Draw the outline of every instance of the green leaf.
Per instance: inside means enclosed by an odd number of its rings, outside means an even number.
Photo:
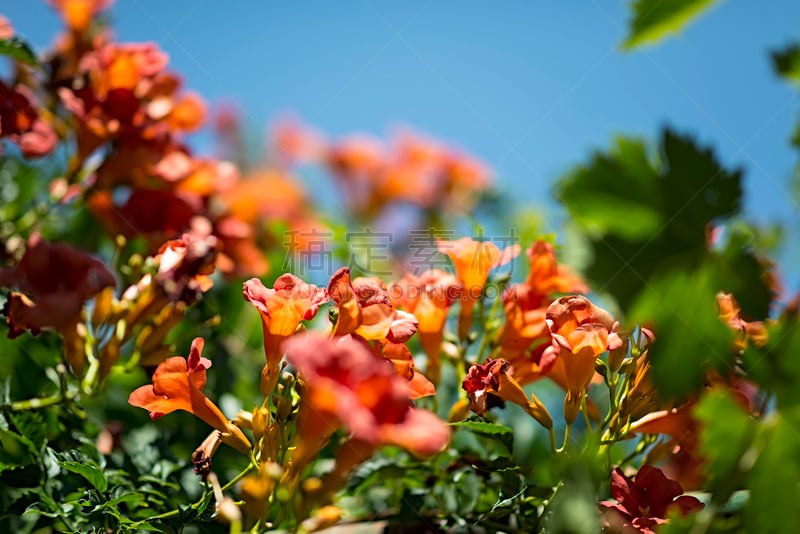
[[[615,297],[624,311],[628,311],[636,296],[654,278],[676,270],[694,271],[712,256],[707,243],[708,224],[736,215],[741,207],[741,171],[723,169],[710,150],[698,147],[692,139],[666,130],[661,138],[659,158],[650,157],[643,142],[636,139],[619,139],[608,154],[594,154],[589,164],[574,170],[559,181],[556,194],[586,235],[593,260],[585,273],[596,290],[608,292]],[[715,292],[724,289],[721,283],[714,286]]]
[[[800,85],[800,44],[793,44],[781,50],[773,51],[771,54],[774,68],[778,74],[794,84]]]
[[[770,432],[764,436],[764,447],[756,462],[748,479],[748,484],[750,491],[750,499],[744,511],[746,530],[752,532],[785,532],[793,529],[789,526],[800,524],[800,509],[797,505],[800,500],[800,459],[797,453],[800,448],[800,429],[794,424],[779,416]]]
[[[797,356],[800,352],[800,316],[796,309],[785,314],[776,322],[766,323],[768,341],[764,347],[757,347],[751,344],[743,352],[743,367],[763,391],[775,395],[777,407],[784,416],[800,425],[800,416],[796,416],[800,408],[800,360]]]
[[[708,476],[708,489],[717,493],[715,499],[727,498],[736,488],[735,484],[741,468],[742,457],[755,436],[755,425],[743,408],[733,397],[730,392],[721,388],[717,388],[705,394],[693,412],[702,424],[700,437],[701,449],[705,455],[704,469]]]
[[[475,433],[489,437],[503,445],[510,455],[513,451],[513,433],[512,429],[506,426],[495,423],[470,420],[466,421],[451,423],[452,426],[469,430]]]
[[[29,45],[19,37],[11,37],[13,38],[0,40],[0,55],[5,55],[10,57],[15,60],[28,65],[40,67],[41,65],[35,53]]]
[[[635,0],[632,5],[633,17],[630,23],[629,35],[622,45],[623,49],[630,50],[649,44],[655,44],[667,36],[678,32],[694,19],[713,6],[719,0]]]
[[[39,455],[39,449],[33,441],[23,434],[15,432],[8,424],[4,417],[0,414],[0,472],[6,470],[29,465],[35,462]]]
[[[9,417],[19,433],[21,435],[25,436],[30,443],[31,447],[30,449],[33,454],[39,454],[46,441],[45,431],[46,429],[44,419],[40,413],[33,411],[24,411],[20,412],[11,413]]]
[[[711,269],[702,269],[694,273],[688,274],[680,271],[658,279],[648,285],[634,305],[631,315],[633,321],[651,325],[656,333],[656,339],[649,351],[654,382],[660,395],[667,399],[684,399],[703,388],[707,371],[714,367],[727,376],[732,363],[734,334],[730,328],[719,319]]]
[[[92,464],[88,464],[70,461],[64,461],[59,464],[65,469],[83,477],[91,483],[98,491],[103,492],[107,489],[107,482],[101,469],[97,466]]]
[[[726,241],[723,247],[713,252],[710,257],[710,264],[713,268],[715,284],[717,290],[733,294],[741,309],[742,316],[749,320],[768,318],[770,305],[777,295],[770,280],[772,273],[772,265],[758,253],[755,247],[754,235],[747,235],[741,225],[728,228]]]

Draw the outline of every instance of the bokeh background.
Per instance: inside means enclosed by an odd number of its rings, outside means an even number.
[[[724,165],[745,167],[746,217],[761,224],[781,224],[786,234],[778,255],[787,291],[800,289],[800,209],[789,178],[799,158],[788,142],[800,109],[798,93],[774,75],[769,53],[797,38],[800,3],[792,0],[771,0],[768,4],[728,0],[661,45],[626,54],[619,47],[627,32],[627,2],[600,0],[571,3],[508,1],[501,5],[478,2],[434,1],[380,2],[241,2],[124,0],[110,10],[120,41],[156,41],[170,56],[171,69],[183,74],[187,85],[216,105],[233,103],[240,109],[247,129],[259,143],[271,122],[289,112],[333,137],[358,131],[382,135],[404,125],[454,143],[485,160],[495,170],[497,182],[519,204],[539,211],[551,230],[558,229],[565,218],[551,200],[552,183],[572,166],[586,160],[591,150],[608,147],[614,135],[625,133],[656,140],[660,126],[669,125],[715,148]],[[20,34],[39,49],[46,47],[62,25],[56,14],[43,3],[19,0],[3,3],[2,12],[12,20]],[[210,134],[199,134],[191,141],[200,152],[213,150]]]

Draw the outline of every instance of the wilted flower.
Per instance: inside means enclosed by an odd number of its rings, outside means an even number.
[[[301,321],[313,319],[321,305],[328,301],[328,292],[324,289],[305,282],[293,274],[287,273],[277,279],[272,289],[266,288],[258,278],[252,278],[244,283],[243,297],[257,308],[262,320],[266,364],[262,371],[261,380],[262,393],[266,396],[271,393],[278,379],[280,362],[283,354],[282,343],[295,332]]]
[[[552,339],[552,345],[547,350],[557,354],[563,364],[567,385],[567,394],[565,400],[565,419],[569,424],[575,420],[587,387],[595,371],[595,364],[598,356],[608,350],[612,350],[621,346],[623,342],[617,332],[618,324],[607,311],[594,305],[584,296],[565,296],[554,301],[547,309],[546,320]]]
[[[604,526],[611,532],[638,532],[649,534],[655,534],[657,525],[667,523],[666,515],[672,510],[676,510],[684,516],[702,509],[704,505],[694,497],[683,495],[684,491],[679,483],[666,477],[660,469],[644,464],[639,470],[634,480],[625,476],[618,466],[611,474],[611,494],[616,501],[603,501],[599,504],[604,511],[603,518]]]
[[[552,419],[547,410],[534,394],[529,398],[522,388],[510,374],[510,364],[506,361],[498,359],[492,359],[481,365],[473,364],[470,368],[462,384],[462,388],[467,392],[471,410],[480,416],[484,415],[490,406],[488,401],[491,395],[503,400],[515,403],[520,406],[546,428],[552,428],[553,424]]]
[[[131,405],[149,410],[152,420],[174,411],[183,410],[193,414],[220,432],[222,441],[243,452],[250,451],[250,443],[240,429],[231,423],[214,403],[205,396],[202,392],[206,382],[206,370],[212,365],[209,360],[201,356],[204,343],[203,338],[194,338],[189,357],[176,356],[169,358],[157,366],[152,378],[152,385],[141,386],[130,394],[128,401]]]

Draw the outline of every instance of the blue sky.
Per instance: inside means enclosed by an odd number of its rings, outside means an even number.
[[[800,234],[800,210],[789,195],[789,175],[799,156],[787,143],[800,109],[798,93],[773,75],[768,52],[799,37],[800,3],[790,0],[772,0],[768,3],[727,0],[680,34],[657,47],[626,54],[619,50],[628,18],[627,2],[620,0],[590,0],[578,2],[510,1],[499,3],[454,1],[255,2],[121,0],[111,11],[120,41],[157,41],[170,55],[172,68],[211,102],[235,101],[245,110],[248,127],[260,133],[279,112],[290,110],[333,136],[359,130],[383,135],[392,126],[407,124],[457,144],[487,161],[497,171],[499,184],[519,200],[552,212],[551,185],[566,169],[587,159],[591,149],[608,147],[614,134],[632,134],[654,139],[663,124],[694,135],[714,147],[725,165],[745,167],[748,215],[759,222],[782,222],[790,232],[781,258],[789,287],[798,288],[800,253],[795,245]],[[45,4],[25,0],[4,1],[0,11],[10,18],[19,32],[39,47],[47,46],[61,23]]]

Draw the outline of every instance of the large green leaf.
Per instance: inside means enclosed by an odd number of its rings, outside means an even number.
[[[690,22],[719,1],[717,0],[635,0],[632,5],[632,19],[629,26],[629,33],[627,38],[623,43],[623,48],[629,50],[648,44],[654,44],[669,35],[679,32]]]
[[[741,470],[747,467],[742,465],[741,458],[751,443],[755,435],[756,428],[755,424],[742,407],[726,389],[718,388],[705,395],[695,409],[695,415],[702,423],[700,441],[706,460],[703,468],[708,477],[707,489],[716,492],[715,500],[726,500],[737,488],[736,484]]]
[[[748,484],[750,491],[750,499],[745,509],[745,524],[749,532],[791,532],[800,522],[800,509],[797,505],[800,500],[800,457],[797,452],[800,448],[800,428],[779,415],[774,421],[774,427],[764,436],[762,449],[748,479]]]
[[[694,271],[704,265],[713,264],[720,275],[712,284],[711,290],[733,292],[745,303],[750,317],[765,317],[771,296],[763,271],[767,269],[752,258],[742,257],[752,253],[740,246],[715,253],[709,246],[708,232],[711,224],[721,223],[738,213],[741,207],[741,171],[724,169],[709,149],[699,147],[691,138],[666,130],[661,138],[658,157],[651,156],[643,142],[636,139],[620,139],[607,154],[595,153],[588,164],[571,171],[558,183],[556,194],[586,235],[593,260],[585,272],[595,290],[607,292],[615,297],[624,311],[628,311],[635,298],[655,277],[678,271]],[[743,283],[741,277],[732,276],[742,265],[753,278]]]
[[[707,268],[690,274],[680,271],[655,280],[646,287],[634,305],[631,315],[632,320],[650,326],[656,333],[656,340],[649,352],[652,365],[653,379],[660,395],[668,399],[685,399],[702,388],[708,371],[715,368],[724,375],[728,374],[733,363],[733,331],[719,319],[714,293],[712,270]]]

